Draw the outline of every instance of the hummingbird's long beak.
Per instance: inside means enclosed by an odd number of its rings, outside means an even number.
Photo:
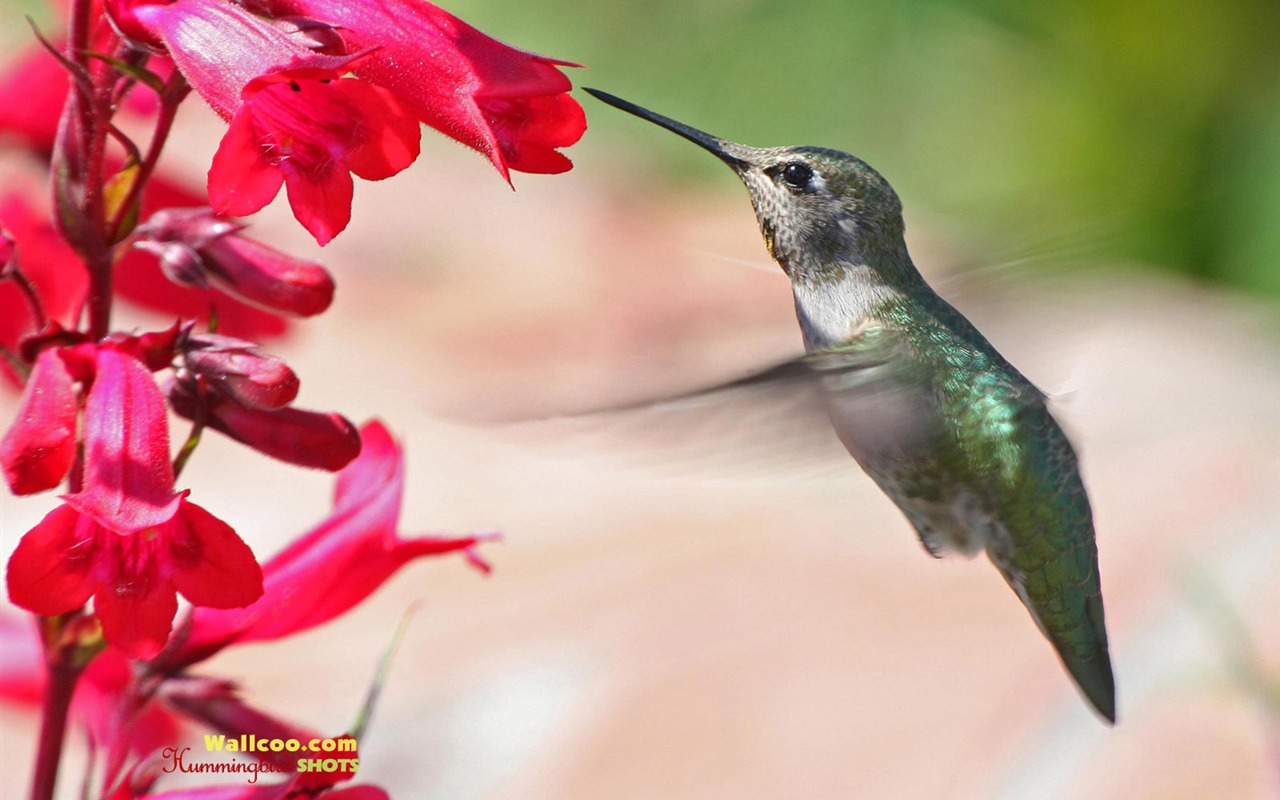
[[[734,154],[734,150],[745,155],[746,147],[711,135],[602,91],[584,87],[583,90],[600,100],[608,104],[665,128],[701,146],[715,155],[740,174],[750,166],[750,162]]]

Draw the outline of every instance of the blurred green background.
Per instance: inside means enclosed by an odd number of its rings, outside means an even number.
[[[903,195],[909,214],[926,213],[981,266],[1017,263],[1070,269],[1126,263],[1197,275],[1274,297],[1280,295],[1280,4],[1272,0],[1147,0],[1025,3],[1018,0],[894,0],[781,2],[777,0],[653,0],[615,4],[571,0],[451,0],[446,7],[500,39],[591,67],[571,75],[577,84],[602,88],[721,136],[757,145],[818,144],[854,152],[882,171]],[[663,137],[583,95],[594,135],[612,138],[629,147],[661,150],[671,178],[723,180],[720,165],[674,137]]]

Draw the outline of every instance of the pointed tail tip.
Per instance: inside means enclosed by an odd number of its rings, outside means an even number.
[[[1114,675],[1109,657],[1104,651],[1102,657],[1066,664],[1069,672],[1083,695],[1096,712],[1111,725],[1116,724],[1116,707]]]

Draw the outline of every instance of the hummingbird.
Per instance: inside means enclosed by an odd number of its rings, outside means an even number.
[[[996,350],[971,322],[931,288],[914,265],[905,243],[901,200],[886,179],[865,162],[845,152],[812,146],[752,147],[721,139],[602,91],[584,89],[597,99],[676,133],[711,152],[735,172],[747,188],[767,250],[790,280],[806,355],[786,369],[812,376],[838,439],[866,473],[901,510],[930,555],[985,553],[1031,615],[1089,704],[1110,723],[1115,722],[1115,689],[1105,624],[1092,511],[1071,443],[1047,407],[1047,398]]]

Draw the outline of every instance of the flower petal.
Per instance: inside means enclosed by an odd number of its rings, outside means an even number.
[[[304,173],[285,164],[283,169],[288,198],[295,218],[313,235],[319,245],[326,244],[345,228],[350,220],[353,191],[353,181],[349,172],[341,165],[336,165],[322,172]]]
[[[291,68],[316,67],[334,69],[346,64],[350,58],[323,55],[310,50],[305,32],[255,15],[238,5],[220,0],[177,0],[171,3],[140,5],[131,10],[139,23],[166,45],[170,56],[191,85],[223,119],[229,119],[240,105],[242,89],[259,76]]]
[[[56,349],[48,349],[38,357],[24,390],[16,418],[0,442],[0,458],[6,478],[14,494],[21,495],[43,491],[58,486],[67,473],[76,453],[75,431],[77,409],[74,382]]]
[[[174,490],[174,478],[169,454],[168,425],[163,398],[149,371],[134,358],[104,347],[97,354],[97,373],[86,404],[85,421],[85,473],[83,490],[65,498],[69,504],[111,530],[121,533],[133,532],[162,525],[173,517],[178,508],[179,496]]]
[[[255,135],[251,108],[243,108],[232,120],[213,158],[208,175],[209,202],[219,213],[234,216],[246,216],[256,212],[271,202],[278,193],[284,181],[284,176],[276,165],[264,159],[262,150]]]
[[[244,642],[281,638],[327,622],[359,604],[408,561],[427,555],[469,550],[490,536],[398,538],[396,531],[404,479],[402,452],[384,426],[373,421],[362,428],[362,438],[368,438],[360,456],[340,474],[334,513],[264,565],[264,593],[262,599],[244,610],[194,609],[189,637],[172,659],[173,665],[184,665],[200,661],[233,641]]]
[[[251,550],[230,526],[201,507],[183,499],[172,528],[166,534],[174,571],[172,580],[175,588],[194,605],[217,608],[237,608],[249,605],[263,595],[262,572]]]
[[[172,586],[163,581],[155,580],[136,592],[121,584],[101,586],[94,596],[94,610],[102,624],[104,638],[133,658],[145,660],[153,657],[160,652],[168,640],[177,608],[177,599]]]
[[[553,158],[554,149],[574,144],[585,130],[585,117],[576,101],[566,95],[572,84],[558,67],[572,65],[519,50],[502,43],[424,0],[288,0],[286,6],[292,11],[334,24],[351,51],[377,49],[351,66],[357,76],[391,90],[416,118],[487,156],[505,178],[509,169],[524,171],[562,171],[569,165],[566,157]],[[525,130],[543,131],[535,140],[524,141]],[[548,104],[541,99],[558,96],[564,99]],[[550,125],[540,119],[551,114]]]
[[[20,540],[8,563],[7,578],[9,597],[13,603],[42,616],[51,616],[70,612],[83,606],[93,593],[96,583],[91,576],[96,546],[96,525],[68,505],[60,505],[48,514]]]
[[[343,79],[331,84],[335,93],[340,93],[347,106],[364,121],[359,138],[345,159],[345,163],[352,173],[366,180],[379,180],[393,176],[414,162],[420,153],[421,128],[419,122],[405,111],[390,91],[362,81]]]

